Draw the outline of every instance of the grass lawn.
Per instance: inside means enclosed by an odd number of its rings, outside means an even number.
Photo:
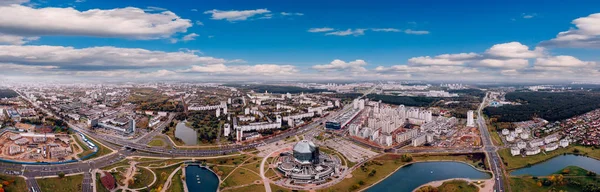
[[[249,169],[257,173],[260,173],[260,162],[255,162],[248,164],[244,164],[242,167]]]
[[[222,190],[225,192],[264,192],[265,190],[265,189],[263,184],[256,185],[258,184],[253,184],[255,185],[251,185],[244,187],[227,190]]]
[[[88,139],[97,147],[98,147],[98,152],[90,157],[89,159],[93,159],[94,158],[103,156],[112,152],[112,150],[106,147],[105,147],[92,139]]]
[[[64,192],[77,192],[82,191],[82,188],[83,174],[78,174],[80,175],[68,176],[67,176],[63,178],[62,179],[57,177],[55,178],[51,178],[37,179],[37,182],[42,192],[53,192],[57,191]]]
[[[150,146],[160,147],[164,147],[166,143],[165,142],[163,139],[157,136],[147,144]]]
[[[493,144],[497,146],[503,146],[504,144],[498,132],[494,130],[489,130],[490,134],[492,138]]]
[[[270,185],[271,189],[271,191],[278,192],[276,191],[288,192],[292,192],[292,190],[285,188],[279,186],[271,183]],[[306,191],[299,190],[295,190],[294,191],[300,192],[304,192]]]
[[[261,180],[260,179],[259,175],[253,173],[243,169],[238,168],[223,182],[223,186],[228,187],[238,186],[248,184],[250,184],[257,180]]]
[[[265,176],[269,178],[277,175],[274,170],[275,169],[269,169],[265,172]]]
[[[233,171],[234,167],[222,166],[215,166],[219,169],[218,170],[214,170],[214,169],[212,170],[216,172],[215,173],[221,177],[221,179],[229,174]]]
[[[100,179],[101,175],[100,173],[96,173],[96,192],[111,192],[105,188],[102,184]]]
[[[595,149],[592,147],[588,147],[571,145],[571,146],[564,148],[560,148],[554,151],[548,152],[545,154],[541,153],[536,155],[523,157],[521,156],[511,156],[509,148],[498,150],[498,152],[506,166],[505,166],[507,170],[512,170],[525,167],[531,165],[542,162],[557,156],[565,154],[574,154],[574,150],[576,149],[580,152],[578,154],[589,156],[593,158],[600,159],[600,149]]]
[[[133,185],[129,185],[129,188],[135,189],[140,188],[142,188],[150,185],[152,182],[154,178],[153,174],[148,170],[147,169],[138,167],[137,170],[137,172],[134,177],[134,181]]]
[[[171,181],[171,185],[168,190],[165,191],[172,192],[183,192],[184,190],[183,183],[181,179],[182,171],[183,170],[179,170],[174,176]]]
[[[223,158],[213,159],[208,159],[202,160],[200,161],[204,161],[208,164],[221,165],[238,165],[248,158],[248,156],[246,155],[238,155],[240,156],[235,156]]]
[[[166,181],[171,173],[181,165],[179,164],[178,164],[164,168],[151,169],[156,174],[157,178],[156,182],[148,189],[157,189],[160,185],[162,188],[162,186]]]
[[[10,184],[3,187],[6,192],[13,192],[28,191],[24,178],[20,177],[5,175],[0,175],[0,181],[6,181],[10,182]]]
[[[534,180],[532,177],[524,176],[522,177],[511,177],[510,180],[510,184],[512,191],[516,191],[539,192],[547,192],[552,190],[553,189],[556,191],[562,190],[563,191],[584,191],[578,187],[577,187],[570,185],[556,185],[548,186],[538,185],[538,181]],[[571,179],[575,179],[579,181],[588,182],[585,178],[573,178]]]
[[[577,166],[567,166],[567,167],[559,171],[555,172],[555,174],[562,174],[565,176],[587,176],[588,172],[588,170],[586,170]]]
[[[439,191],[440,192],[478,192],[480,188],[472,184],[467,183],[466,181],[458,180],[451,180],[453,181],[448,181],[444,182],[441,186],[438,187]]]

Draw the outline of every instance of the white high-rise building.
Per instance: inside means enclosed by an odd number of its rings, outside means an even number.
[[[470,127],[474,127],[475,125],[474,121],[474,117],[473,113],[474,114],[473,110],[469,110],[467,113],[467,126]]]
[[[216,117],[220,117],[221,112],[220,108],[217,108],[216,111]]]

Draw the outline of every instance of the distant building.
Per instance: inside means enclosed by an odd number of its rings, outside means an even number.
[[[559,145],[562,147],[568,147],[569,146],[569,142],[568,139],[565,138],[565,139],[560,140]]]
[[[337,130],[341,129],[341,125],[340,122],[334,121],[327,121],[326,124],[325,128],[326,127],[328,129],[332,129]]]
[[[474,114],[473,110],[469,110],[467,113],[467,126],[469,127],[473,127],[475,126],[474,119]]]
[[[545,151],[548,152],[556,150],[559,146],[559,144],[557,143],[550,143],[545,146]]]
[[[424,133],[422,133],[416,137],[412,140],[412,146],[416,147],[419,146],[420,146],[426,143],[426,134]]]
[[[521,154],[521,149],[517,147],[512,147],[511,150],[511,154],[512,156],[516,156]]]
[[[541,151],[542,150],[538,147],[530,147],[532,148],[527,148],[526,151],[526,155],[530,156],[533,155],[539,154]]]

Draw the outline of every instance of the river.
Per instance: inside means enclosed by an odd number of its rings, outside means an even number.
[[[206,168],[195,165],[188,165],[185,170],[186,172],[185,176],[186,182],[187,187],[189,192],[202,191],[217,191],[219,184],[219,180],[217,176],[211,171]]]
[[[187,145],[197,145],[198,141],[198,139],[197,132],[193,129],[189,127],[185,124],[186,122],[187,121],[182,121],[177,124],[175,132],[175,137],[179,138],[180,139]]]
[[[559,171],[568,166],[577,166],[582,168],[596,173],[600,173],[600,161],[595,159],[583,156],[569,155],[560,155],[549,160],[538,164],[533,165],[529,167],[518,169],[510,173],[516,176],[521,175],[544,176],[550,175],[554,173]]]
[[[430,182],[455,178],[484,179],[490,179],[491,175],[488,173],[480,171],[467,164],[458,162],[419,162],[404,166],[384,180],[366,190],[368,192],[384,192],[388,191],[392,192],[410,192],[422,185]]]

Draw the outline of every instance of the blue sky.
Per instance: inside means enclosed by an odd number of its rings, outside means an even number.
[[[281,66],[288,66],[289,71],[276,78],[284,79],[296,76],[300,79],[312,79],[320,76],[324,73],[345,76],[349,79],[364,79],[360,74],[368,74],[370,79],[408,79],[429,78],[425,73],[437,67],[454,67],[446,69],[458,77],[471,73],[486,76],[487,80],[520,80],[515,74],[527,75],[534,79],[564,77],[556,67],[590,67],[594,74],[586,74],[588,80],[598,72],[599,29],[592,26],[585,30],[579,28],[572,22],[578,18],[591,17],[582,22],[582,27],[600,23],[591,15],[599,12],[600,2],[596,1],[440,1],[346,1],[317,0],[295,1],[264,0],[254,1],[133,0],[55,0],[49,1],[7,0],[17,3],[4,5],[8,9],[17,9],[17,6],[29,7],[31,12],[42,12],[48,8],[56,8],[50,16],[70,20],[60,12],[72,8],[81,16],[94,9],[107,11],[129,7],[140,9],[144,14],[131,18],[125,13],[97,22],[106,22],[106,26],[100,27],[98,33],[71,29],[80,22],[85,22],[86,17],[58,27],[55,31],[50,31],[0,23],[0,34],[11,35],[11,40],[4,43],[22,46],[56,46],[80,49],[105,46],[172,53],[184,50],[197,50],[194,55],[224,60],[220,62],[181,64],[172,67],[167,63],[148,66],[139,66],[129,63],[123,63],[124,67],[106,67],[106,71],[123,70],[138,73],[148,73],[159,70],[167,70],[170,77],[175,73],[184,76],[194,72],[208,78],[212,76],[222,77],[241,76],[251,79],[250,75],[232,74],[223,71],[246,69],[252,71],[257,65],[268,64],[266,73]],[[154,16],[169,12],[180,21],[185,20],[190,25],[181,24],[179,28],[165,29],[160,35],[148,31],[157,30],[151,26],[141,34],[129,34],[109,30],[114,26],[147,19],[151,22],[158,22],[169,28],[168,20],[153,20]],[[0,56],[0,63],[9,63],[16,71],[18,65],[34,66],[49,65],[54,74],[74,74],[79,65],[74,61],[68,68],[59,64],[51,65],[46,62],[14,59]],[[533,52],[531,56],[500,56],[485,52],[493,46],[517,41],[527,51]],[[455,62],[410,62],[410,58],[460,53],[474,53],[479,55]],[[559,33],[574,29],[573,36],[584,34],[587,42],[558,40],[547,44],[542,44],[556,38]],[[243,19],[235,16],[243,11],[256,11],[261,13],[246,15]],[[100,70],[101,64],[93,67],[81,67],[80,71]],[[347,31],[356,33],[343,36],[326,33]],[[331,28],[325,32],[308,32],[314,28]],[[197,37],[184,42],[183,37],[194,33]],[[36,39],[14,42],[15,37]],[[219,18],[211,10],[229,15]],[[528,61],[528,65],[519,62],[513,59],[524,59]],[[480,61],[494,58],[494,64]],[[199,70],[189,70],[192,65],[200,66]],[[332,64],[336,59],[345,63],[336,65]],[[577,59],[567,58],[558,59],[557,56],[568,56]],[[440,74],[433,79],[451,76]],[[10,29],[2,30],[3,26],[15,27]],[[86,76],[84,71],[76,75]],[[111,23],[115,17],[120,21]],[[551,61],[559,61],[567,66]],[[402,65],[413,67],[408,69]]]

